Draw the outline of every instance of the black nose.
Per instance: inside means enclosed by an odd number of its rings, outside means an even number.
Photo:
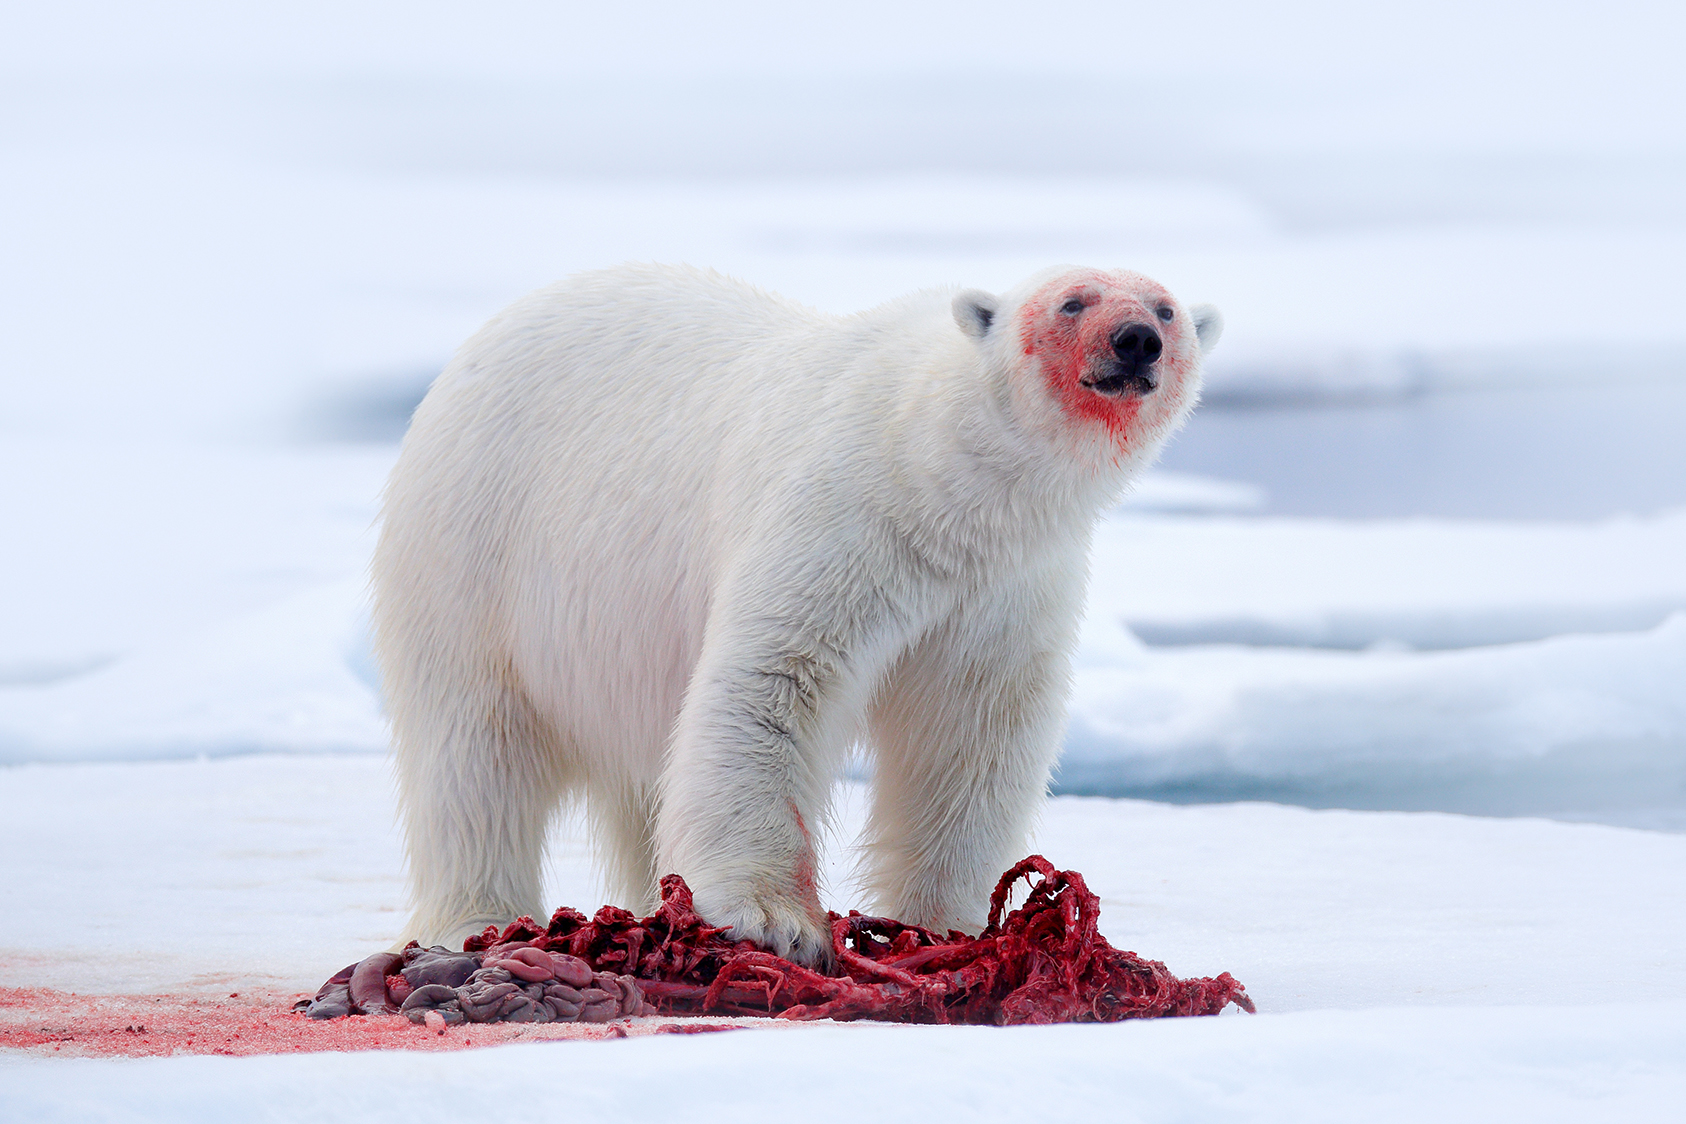
[[[1124,326],[1112,336],[1112,346],[1114,353],[1128,371],[1136,371],[1151,365],[1157,361],[1163,348],[1161,337],[1151,326],[1137,323]]]

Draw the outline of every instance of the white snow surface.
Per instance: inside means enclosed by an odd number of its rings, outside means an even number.
[[[1068,796],[1049,802],[1034,844],[1059,864],[1088,874],[1109,939],[1191,975],[1233,971],[1259,1003],[1259,1016],[1046,1030],[814,1029],[796,1035],[753,1031],[674,1042],[516,1046],[447,1055],[341,1055],[105,1061],[0,1060],[0,1115],[8,1119],[453,1119],[475,1112],[493,1088],[518,1120],[568,1104],[570,1115],[607,1120],[619,1111],[719,1113],[737,1106],[827,1120],[875,1112],[899,1119],[918,1104],[942,1103],[965,1120],[1047,1105],[1127,1120],[1186,1119],[1212,1113],[1244,1120],[1490,1118],[1524,1107],[1549,1121],[1591,1112],[1661,1120],[1686,1086],[1686,1020],[1673,1000],[1686,985],[1677,927],[1686,898],[1686,836],[1595,825],[1431,814],[1318,811],[1261,804],[1181,806]],[[0,986],[54,986],[86,993],[170,991],[211,994],[255,985],[308,992],[341,962],[387,947],[402,921],[401,860],[387,763],[373,756],[258,756],[203,762],[20,767],[0,772],[0,848],[31,859],[0,871]],[[554,832],[545,888],[553,902],[586,905],[602,900],[578,816],[566,816]],[[866,790],[844,785],[827,851],[827,901],[856,902],[847,845],[864,821]]]
[[[1483,812],[1610,813],[1623,809],[1678,808],[1686,777],[1680,746],[1686,735],[1686,612],[1646,633],[1565,637],[1482,650],[1432,653],[1271,651],[1216,647],[1097,659],[1080,667],[1060,782],[1066,791],[1149,794],[1181,799],[1259,796],[1352,807],[1445,808]]]
[[[1593,522],[1487,522],[1420,519],[1379,520],[1114,518],[1099,525],[1096,541],[1089,615],[1121,621],[1149,645],[1223,644],[1353,649],[1387,646],[1418,649],[1464,648],[1535,640],[1566,633],[1644,631],[1686,607],[1686,509],[1645,518],[1627,516]]]
[[[1686,516],[1678,513],[1592,524],[1538,524],[1119,517],[1100,527],[1060,787],[1067,791],[1200,799],[1261,797],[1309,804],[1569,815],[1686,828]]]
[[[817,1027],[800,1034],[752,1032],[603,1043],[524,1044],[444,1056],[400,1052],[53,1062],[0,1060],[0,1112],[30,1122],[307,1120],[321,1124],[479,1119],[544,1122],[728,1117],[806,1121],[943,1120],[1089,1119],[1128,1122],[1220,1120],[1285,1123],[1558,1121],[1675,1121],[1686,1085],[1686,1017],[1675,1003],[1649,1002],[1590,1008],[1470,1008],[1323,1012],[1090,1027],[990,1028]]]

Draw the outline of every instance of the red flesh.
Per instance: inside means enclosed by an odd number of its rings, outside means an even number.
[[[1112,947],[1098,931],[1099,901],[1076,872],[1061,872],[1040,856],[1029,857],[1004,874],[992,896],[989,925],[978,938],[955,932],[942,935],[881,917],[830,915],[835,966],[831,975],[800,966],[744,942],[732,942],[696,915],[688,886],[675,874],[662,879],[662,906],[649,918],[637,919],[628,911],[604,906],[591,920],[564,906],[543,929],[529,917],[465,941],[465,952],[520,945],[575,955],[599,971],[632,975],[657,1012],[679,1014],[775,1015],[789,1019],[862,1019],[924,1023],[1015,1024],[1117,1021],[1130,1018],[1215,1014],[1230,1003],[1254,1010],[1241,984],[1227,973],[1211,978],[1179,980],[1161,964]],[[1017,880],[1037,878],[1022,906],[1005,913],[1005,902]]]

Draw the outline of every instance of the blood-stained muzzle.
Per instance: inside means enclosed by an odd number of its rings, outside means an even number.
[[[1163,340],[1153,327],[1139,323],[1128,323],[1115,330],[1110,339],[1112,355],[1100,361],[1099,368],[1083,381],[1088,388],[1109,396],[1146,396],[1158,388],[1158,379],[1155,367],[1163,351]]]

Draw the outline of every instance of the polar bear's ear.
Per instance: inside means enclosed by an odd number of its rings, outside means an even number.
[[[1192,306],[1190,310],[1202,356],[1209,353],[1223,334],[1224,322],[1221,313],[1215,306],[1208,304]]]
[[[962,332],[975,339],[981,339],[989,332],[999,307],[999,298],[979,289],[966,289],[955,295],[952,306],[954,317]]]

